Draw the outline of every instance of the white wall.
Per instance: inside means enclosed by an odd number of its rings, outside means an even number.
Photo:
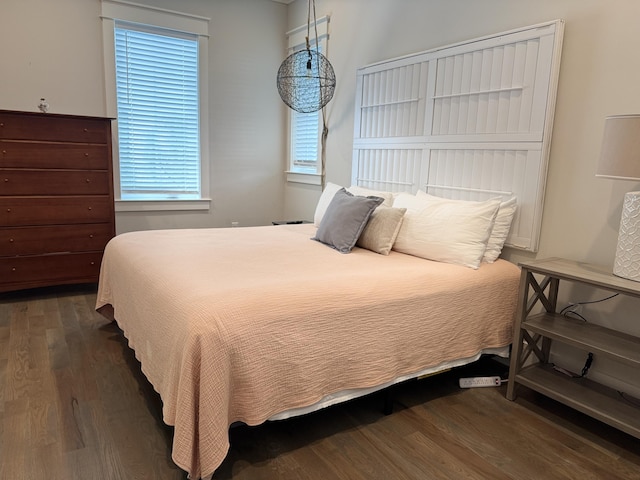
[[[606,265],[612,265],[624,192],[640,188],[639,184],[594,178],[605,115],[640,111],[640,57],[637,53],[637,20],[640,16],[640,3],[636,0],[395,0],[316,0],[317,17],[331,14],[328,56],[337,74],[337,92],[328,107],[327,181],[343,184],[350,182],[356,68],[378,61],[519,27],[561,18],[566,21],[564,45],[540,248],[537,257],[559,256]],[[266,0],[142,0],[138,2],[211,18],[209,51],[211,167],[212,210],[204,213],[117,213],[117,232],[140,229],[221,226],[237,221],[242,225],[265,224],[274,219],[311,218],[320,192],[316,187],[284,183],[285,157],[285,110],[275,89],[275,76],[285,51],[285,32],[306,22],[307,0],[296,0],[288,6]],[[100,0],[1,0],[0,5],[0,109],[36,111],[39,98],[46,97],[54,113],[105,115]],[[614,301],[584,310],[589,319],[640,335],[640,324],[637,320],[638,301]],[[632,384],[630,389],[640,396],[638,373],[595,361],[592,374],[606,376],[609,383]],[[570,289],[560,293],[564,301],[604,297],[604,292]],[[559,352],[569,368],[579,369],[585,358],[574,352]],[[537,256],[509,250],[505,256],[515,262]]]
[[[337,87],[334,99],[328,104],[329,132],[327,147],[327,181],[345,185],[350,184],[356,69],[378,61],[503,31],[560,18],[566,21],[559,86],[539,252],[535,254],[512,250],[505,252],[505,257],[515,262],[529,259],[555,256],[612,266],[624,192],[640,189],[639,183],[598,179],[594,177],[601,141],[605,115],[640,112],[640,56],[638,52],[637,20],[640,16],[640,3],[636,0],[519,0],[316,0],[316,16],[331,15],[328,57],[336,71]],[[586,307],[584,313],[590,321],[612,326],[640,336],[640,324],[636,313],[640,307],[638,301],[616,299],[597,306]],[[293,218],[311,218],[320,193],[318,188],[289,184],[286,188],[285,216]],[[606,363],[596,358],[590,375],[640,395],[640,378],[637,372]],[[561,288],[561,302],[601,298],[608,294],[583,289]],[[296,0],[289,8],[289,29],[306,22],[307,0]],[[580,370],[585,358],[582,352],[555,349],[554,354],[569,368]]]
[[[116,213],[117,233],[140,229],[214,227],[230,226],[232,221],[238,221],[241,226],[265,224],[283,217],[285,157],[283,129],[285,110],[276,90],[275,78],[285,47],[287,6],[265,0],[135,0],[140,3],[211,18],[209,30],[209,124],[212,207],[210,211],[191,213],[182,212]],[[102,116],[106,113],[100,0],[1,0],[0,9],[0,109],[36,111],[39,98],[46,97],[52,113],[78,114]]]

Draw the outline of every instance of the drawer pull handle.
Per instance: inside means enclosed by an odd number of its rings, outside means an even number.
[[[85,153],[84,156],[87,157],[89,156],[89,153]]]
[[[2,153],[5,154],[8,152],[5,150],[3,150]]]
[[[7,208],[7,212],[11,212],[11,209],[9,208]]]
[[[88,207],[88,210],[91,211],[92,209],[92,207]]]
[[[14,266],[12,269],[12,272],[15,272],[16,270],[16,269]]]
[[[89,131],[87,130],[89,129],[85,128],[83,130],[85,133]]]
[[[92,261],[92,262],[89,263],[93,266],[94,264],[95,266],[95,262]]]
[[[10,243],[14,243],[14,239],[12,238],[10,238],[9,241]]]
[[[86,179],[86,183],[90,183],[92,181],[90,179]]]
[[[4,180],[5,183],[9,182],[9,180],[10,179],[6,178]]]
[[[92,234],[90,234],[89,237],[89,238],[93,239],[91,238],[94,238],[94,235]]]

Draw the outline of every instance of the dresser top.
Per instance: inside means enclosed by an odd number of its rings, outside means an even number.
[[[20,115],[27,116],[46,117],[63,118],[86,119],[96,119],[103,120],[107,119],[114,120],[114,118],[106,117],[102,116],[80,115],[71,114],[51,113],[45,113],[33,111],[34,112],[26,111],[0,110],[0,115]]]

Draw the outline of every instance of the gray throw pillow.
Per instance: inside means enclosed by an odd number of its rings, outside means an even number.
[[[330,246],[342,253],[349,253],[356,243],[367,223],[372,213],[385,199],[373,196],[365,197],[352,195],[343,188],[336,192],[328,207],[317,230],[316,235],[313,239]]]

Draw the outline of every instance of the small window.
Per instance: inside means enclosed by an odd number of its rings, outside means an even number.
[[[321,185],[322,168],[320,156],[321,152],[320,146],[322,126],[322,112],[302,113],[289,109],[289,162],[287,174],[288,181]],[[289,55],[306,47],[307,24],[288,33]],[[327,47],[329,17],[323,17],[316,22],[318,33],[318,52],[325,54]],[[315,32],[312,25],[310,35],[311,48],[315,48]]]

